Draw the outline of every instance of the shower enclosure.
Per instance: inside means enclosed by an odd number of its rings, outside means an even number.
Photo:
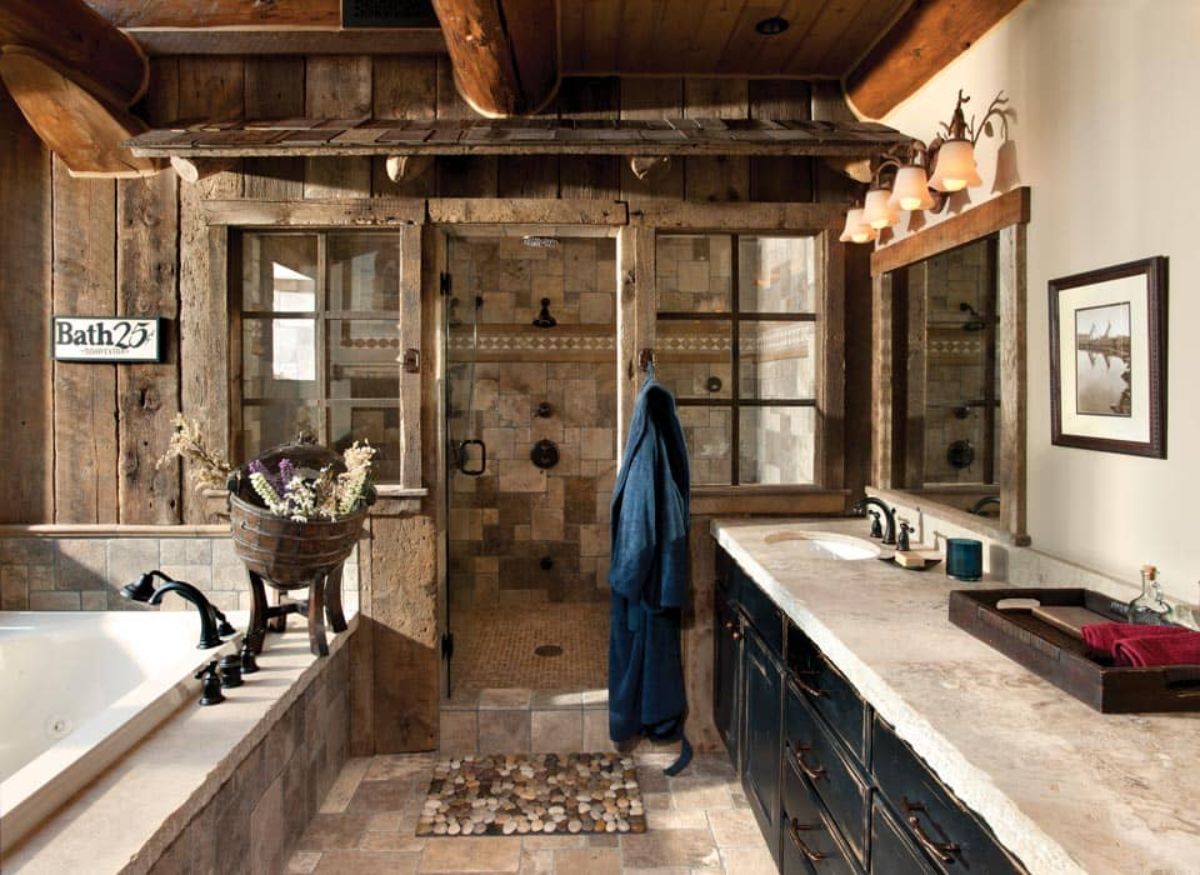
[[[444,277],[445,440],[447,513],[447,627],[451,636],[448,672],[451,693],[485,688],[584,689],[604,687],[606,679],[608,608],[608,506],[616,470],[615,240],[606,236],[579,236],[579,229],[517,235],[510,229],[472,230],[447,236]]]

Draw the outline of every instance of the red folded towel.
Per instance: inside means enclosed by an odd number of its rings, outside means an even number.
[[[1118,640],[1115,647],[1115,663],[1122,666],[1143,667],[1187,665],[1200,665],[1200,633],[1182,629],[1184,635],[1161,635]]]
[[[1101,623],[1081,626],[1080,632],[1085,643],[1090,648],[1112,658],[1116,658],[1115,649],[1118,641],[1173,636],[1181,633],[1188,634],[1189,630],[1175,626],[1163,626],[1122,623]]]

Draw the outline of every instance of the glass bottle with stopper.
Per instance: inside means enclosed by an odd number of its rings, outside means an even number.
[[[1142,586],[1142,593],[1129,604],[1129,621],[1133,623],[1152,625],[1163,625],[1168,622],[1167,617],[1170,612],[1170,606],[1164,599],[1157,578],[1157,568],[1152,565],[1144,565],[1141,570]]]

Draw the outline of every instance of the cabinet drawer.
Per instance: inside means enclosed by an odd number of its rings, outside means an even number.
[[[815,715],[801,692],[789,683],[787,690],[785,718],[785,758],[796,770],[805,775],[830,814],[856,859],[862,863],[865,856],[869,798],[869,787],[856,768],[839,749],[832,735]]]
[[[782,658],[783,650],[783,613],[746,573],[735,566],[735,570],[737,601],[749,621],[757,631],[767,646],[777,657]]]
[[[788,667],[793,680],[813,707],[829,724],[854,755],[862,762],[866,762],[867,705],[850,683],[825,657],[806,635],[793,624],[788,622]]]
[[[791,765],[785,765],[784,770],[783,805],[781,814],[782,828],[781,870],[784,875],[855,875],[860,871],[851,860],[851,855],[843,845],[837,832],[807,783]]]
[[[872,748],[872,768],[878,787],[897,816],[899,824],[908,838],[920,848],[938,872],[968,872],[995,875],[1024,872],[1023,867],[1006,852],[987,828],[935,776],[919,757],[881,719],[876,718],[873,729]]]
[[[881,802],[879,797],[875,797],[872,808],[870,874],[875,875],[936,875],[936,872],[907,837],[906,832],[896,821]]]

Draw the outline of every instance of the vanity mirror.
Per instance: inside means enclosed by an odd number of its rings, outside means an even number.
[[[929,506],[964,521],[973,513],[977,525],[1006,532],[1012,539],[1025,542],[1025,228],[1029,213],[1029,190],[1022,187],[881,248],[871,255],[874,290],[874,431],[872,477],[874,487],[895,492],[898,499]]]

